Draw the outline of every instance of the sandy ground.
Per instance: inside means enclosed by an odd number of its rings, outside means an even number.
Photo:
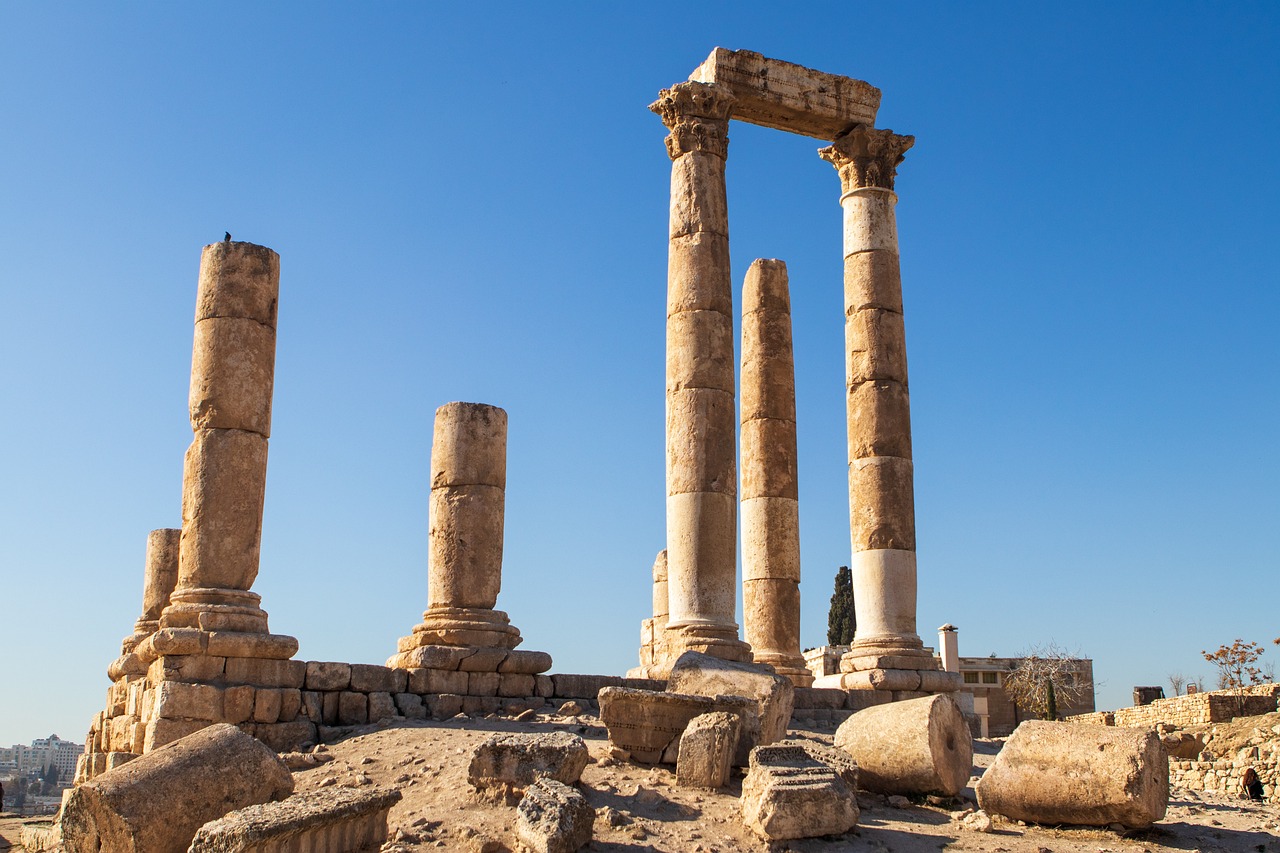
[[[390,813],[391,840],[383,849],[389,853],[416,850],[497,851],[516,849],[512,836],[515,803],[476,794],[467,781],[467,769],[473,747],[494,732],[571,730],[587,739],[592,758],[579,785],[598,815],[590,851],[668,851],[672,853],[725,853],[861,851],[987,851],[991,853],[1107,853],[1172,851],[1210,853],[1280,853],[1280,807],[1176,791],[1165,819],[1147,832],[1124,833],[1103,829],[1058,829],[995,821],[994,832],[982,833],[962,829],[950,814],[975,806],[971,787],[956,802],[920,803],[894,809],[879,795],[860,794],[861,817],[857,829],[843,836],[766,845],[742,825],[738,808],[741,778],[735,778],[728,789],[716,792],[677,788],[670,768],[651,768],[612,761],[604,729],[593,716],[525,722],[494,718],[363,727],[342,741],[323,747],[335,760],[295,773],[298,792],[338,785],[400,788],[404,798]],[[17,852],[19,819],[0,815],[0,848]],[[975,775],[989,765],[1000,745],[1000,741],[976,741]],[[791,736],[830,743],[833,729],[792,729]]]

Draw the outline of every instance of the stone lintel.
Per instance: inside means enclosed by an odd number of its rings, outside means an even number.
[[[788,62],[767,58],[756,52],[744,50],[733,51],[717,47],[689,77],[689,81],[724,84],[736,98],[732,118],[754,124],[825,140],[833,140],[857,124],[874,125],[881,97],[879,89],[863,81],[818,71]]]

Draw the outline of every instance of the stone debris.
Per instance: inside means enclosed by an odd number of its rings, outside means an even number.
[[[728,782],[740,736],[741,719],[738,715],[721,712],[700,715],[692,719],[680,737],[676,768],[676,782],[679,786],[715,789],[724,787]]]
[[[515,837],[533,853],[574,853],[592,840],[595,812],[579,791],[553,779],[543,778],[531,784],[517,807]]]
[[[745,764],[749,750],[754,746],[774,743],[784,738],[794,709],[795,690],[790,680],[758,665],[734,662],[693,651],[682,654],[673,664],[666,688],[668,692],[702,696],[745,696],[755,700],[758,708],[759,728],[745,749],[739,748],[740,764]]]
[[[968,726],[955,701],[948,695],[935,695],[867,708],[854,714],[836,730],[835,746],[852,756],[859,768],[861,789],[888,794],[916,794],[939,793],[955,796],[968,783],[973,762],[972,739]]]
[[[477,788],[505,786],[523,789],[544,776],[565,784],[573,784],[578,781],[589,760],[589,752],[585,741],[577,735],[561,731],[548,733],[524,734],[500,734],[492,736],[476,747],[469,766],[468,779]]]
[[[989,833],[993,831],[993,824],[991,819],[982,809],[965,815],[959,821],[962,827],[966,830],[982,833]]]
[[[309,853],[350,853],[380,844],[387,839],[387,821],[390,809],[402,798],[397,790],[357,791],[339,787],[331,791],[320,791],[292,796],[282,801],[251,806],[230,813],[201,827],[191,842],[189,853],[286,853],[300,850]]]
[[[757,746],[750,752],[750,766],[742,788],[741,804],[744,823],[762,838],[772,841],[843,834],[855,826],[859,816],[855,790],[851,789],[834,769],[813,758],[803,747],[792,745]]]
[[[740,756],[744,742],[754,746],[758,740],[759,720],[756,701],[742,696],[698,696],[619,687],[604,687],[598,694],[601,721],[606,725],[611,746],[629,754],[632,760],[648,764],[675,763],[680,737],[691,720],[699,715],[712,712],[729,712],[740,716],[743,720],[738,751]]]
[[[1156,732],[1076,723],[1026,721],[1016,729],[976,787],[979,806],[988,813],[1033,823],[1102,826],[1117,823],[1133,829],[1144,829],[1165,816],[1169,797],[1169,760]]]
[[[68,853],[184,853],[200,826],[239,808],[281,799],[293,792],[293,777],[278,756],[258,740],[229,724],[216,724],[179,740],[161,750],[153,751],[74,789],[62,811],[63,844]]]

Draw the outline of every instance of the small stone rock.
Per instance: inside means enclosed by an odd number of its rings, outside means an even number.
[[[516,838],[534,853],[574,853],[592,840],[595,813],[582,794],[575,789],[552,779],[540,778],[529,787],[518,806],[515,827]]]
[[[888,805],[893,808],[900,809],[911,807],[911,802],[907,797],[899,795],[890,795],[887,800]]]
[[[571,699],[563,703],[559,708],[557,712],[560,716],[573,717],[580,716],[585,713],[585,709],[575,700]]]
[[[990,817],[984,812],[980,810],[969,814],[961,820],[961,826],[967,830],[982,833],[988,833],[992,832],[993,826]]]

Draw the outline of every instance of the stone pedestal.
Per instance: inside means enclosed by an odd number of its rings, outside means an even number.
[[[666,462],[669,619],[665,635],[669,660],[691,649],[734,661],[749,660],[750,648],[738,638],[736,615],[736,492],[733,329],[725,176],[727,128],[734,97],[719,84],[684,82],[663,91],[652,107],[670,131],[665,143],[672,161],[666,355]]]
[[[847,406],[852,569],[857,627],[851,650],[842,661],[841,687],[865,687],[903,692],[930,691],[930,686],[921,686],[921,672],[938,668],[916,632],[916,551],[909,401],[902,299],[893,191],[896,168],[915,139],[859,124],[819,153],[837,168],[843,189]],[[946,687],[959,678],[928,676]]]
[[[431,459],[431,493],[429,507],[428,604],[421,623],[398,642],[398,652],[387,661],[387,666],[404,669],[432,668],[444,648],[471,648],[492,650],[495,670],[500,663],[509,672],[543,672],[551,666],[550,657],[541,652],[512,652],[523,640],[505,612],[494,610],[501,585],[506,473],[507,413],[501,408],[482,404],[455,402],[440,407],[436,412]]]
[[[744,634],[755,662],[768,664],[797,686],[807,687],[813,682],[800,651],[800,552],[799,547],[795,387],[788,280],[784,261],[757,259],[746,275],[743,294],[741,398],[741,437]]]
[[[177,581],[181,529],[158,529],[150,532],[147,540],[145,562],[142,613],[136,621],[133,634],[122,641],[121,654],[108,668],[108,674],[113,682],[127,675],[136,676],[146,675],[147,665],[133,651],[158,629],[161,613],[168,604]]]

